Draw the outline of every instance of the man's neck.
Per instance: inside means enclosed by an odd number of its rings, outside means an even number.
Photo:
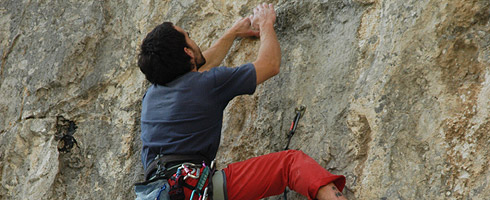
[[[198,72],[198,70],[195,64],[194,63],[193,70],[192,68],[191,72]]]

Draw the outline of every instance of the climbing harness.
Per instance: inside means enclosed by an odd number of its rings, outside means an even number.
[[[153,176],[169,178],[176,172],[178,167],[183,163],[200,163],[204,161],[205,163],[209,163],[208,159],[202,156],[198,155],[157,155],[153,161],[149,164],[144,173],[145,181],[149,181]]]
[[[306,109],[306,106],[302,105],[298,108],[299,107],[295,108],[295,114],[296,114],[291,124],[290,129],[288,135],[288,141],[286,147],[283,149],[288,151],[290,143],[291,139],[295,132],[297,127],[297,123],[298,123],[300,118],[303,116]],[[284,191],[284,200],[287,200],[287,187]]]
[[[135,186],[140,185],[146,185],[158,180],[165,179],[169,186],[164,185],[159,188],[156,199],[159,200],[161,193],[167,191],[171,200],[182,200],[193,199],[206,200],[212,197],[215,193],[217,197],[216,199],[226,199],[226,190],[223,183],[226,183],[224,173],[221,171],[217,172],[215,169],[215,161],[213,161],[208,165],[203,156],[187,155],[159,155],[150,163],[145,172],[145,182],[135,184]],[[184,192],[188,188],[191,192],[190,196],[185,196]],[[214,189],[212,182],[214,181],[218,184]],[[217,176],[212,176],[216,173]]]

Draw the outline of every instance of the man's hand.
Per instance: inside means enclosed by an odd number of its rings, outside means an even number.
[[[264,3],[264,4],[258,6],[254,10],[254,15],[240,19],[216,42],[208,49],[202,53],[206,60],[206,64],[198,70],[201,72],[208,70],[219,65],[226,55],[236,37],[244,37],[261,36],[261,46],[259,49],[259,54],[257,59],[254,63],[256,69],[257,79],[257,84],[259,84],[280,72],[279,69],[281,56],[279,44],[273,28],[273,25],[276,19],[276,14],[271,3],[270,5]],[[256,30],[252,30],[254,26]]]
[[[319,200],[346,200],[346,198],[337,188],[334,184],[333,182],[330,183],[324,186],[320,187],[317,193],[317,197],[315,197]]]
[[[252,18],[252,27],[259,30],[264,26],[273,25],[275,22],[276,18],[276,14],[274,8],[272,4],[268,4],[264,3],[263,4],[259,4],[256,8],[253,9],[254,14]]]
[[[236,21],[230,29],[230,33],[231,32],[237,37],[243,37],[241,38],[248,37],[259,37],[259,31],[255,30],[252,30],[251,23],[252,17],[254,16],[250,15],[252,16],[242,18]]]
[[[206,71],[210,69],[219,65],[222,61],[226,55],[234,41],[236,37],[253,37],[251,36],[259,37],[259,31],[255,30],[252,30],[251,25],[251,17],[246,17],[236,21],[231,28],[226,31],[224,35],[213,44],[210,48],[203,52],[203,56],[204,56],[206,60],[206,64],[202,66],[199,70],[201,72]]]

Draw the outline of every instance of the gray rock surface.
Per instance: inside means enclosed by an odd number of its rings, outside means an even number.
[[[347,184],[344,193],[351,199],[488,199],[490,195],[490,2],[486,0],[328,0],[318,1],[281,0],[269,2],[276,4],[277,18],[276,30],[281,44],[283,57],[280,74],[258,87],[255,95],[238,97],[226,109],[221,147],[218,156],[220,169],[229,163],[280,150],[286,145],[286,137],[296,106],[304,105],[308,108],[289,147],[304,151],[333,173],[347,175]],[[171,21],[189,31],[204,51],[239,17],[249,15],[259,1],[217,1],[190,0],[176,1],[135,0],[117,1],[17,1],[0,1],[0,199],[134,199],[132,184],[142,179],[142,167],[140,162],[139,117],[141,98],[148,85],[136,64],[138,47],[147,32],[163,21]],[[253,61],[260,43],[252,39],[236,40],[223,65],[234,66]],[[67,152],[57,150],[69,144],[70,135],[78,142]],[[306,199],[292,193],[290,199]]]

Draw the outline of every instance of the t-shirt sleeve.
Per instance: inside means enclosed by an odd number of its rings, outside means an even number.
[[[236,96],[244,94],[254,94],[256,87],[256,73],[254,65],[252,63],[248,63],[235,68],[225,67],[217,67],[212,69],[214,73],[215,81],[215,90],[217,94],[219,100],[226,103],[232,99]]]

